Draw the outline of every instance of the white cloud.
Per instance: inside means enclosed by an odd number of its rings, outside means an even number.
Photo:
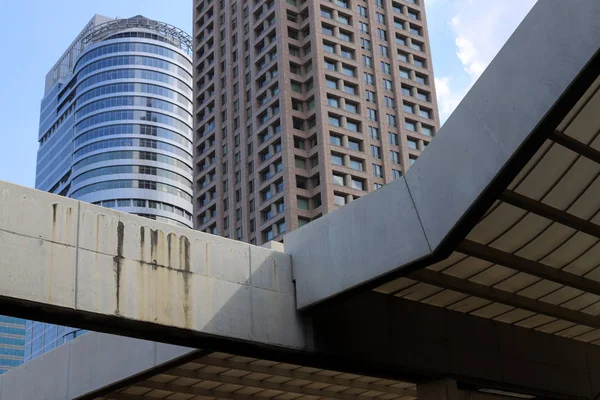
[[[435,78],[435,83],[438,101],[439,112],[443,122],[448,117],[460,102],[466,93],[467,90],[458,88],[451,89],[452,85],[452,77],[448,76]]]
[[[448,27],[454,36],[456,55],[468,79],[454,79],[451,75],[445,74],[436,80],[436,86],[442,121],[446,119],[475,82],[480,76],[516,28],[533,6],[537,0],[500,1],[484,0],[451,0],[452,6],[444,9],[452,14],[447,16]],[[436,7],[431,9],[432,13],[440,9]]]

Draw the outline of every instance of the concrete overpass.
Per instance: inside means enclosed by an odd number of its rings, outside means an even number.
[[[600,395],[600,216],[600,93],[600,3],[595,0],[564,1],[548,0],[537,4],[403,180],[399,180],[286,236],[284,249],[266,249],[155,222],[5,183],[0,184],[0,307],[4,313],[139,338],[135,340],[92,333],[0,377],[0,398],[226,399],[249,400],[270,397],[282,400],[441,398],[491,396],[490,388],[535,397],[592,399]]]

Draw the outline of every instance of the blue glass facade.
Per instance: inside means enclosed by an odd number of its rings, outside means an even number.
[[[111,20],[103,17],[103,23],[88,25],[61,60],[46,82],[46,92],[41,104],[38,159],[36,175],[36,188],[88,202],[184,227],[192,227],[192,132],[193,126],[191,38],[176,28],[138,16],[123,20]],[[80,330],[27,320],[24,332],[26,340],[21,349],[25,362],[84,333]]]
[[[12,368],[21,364],[24,359],[25,337],[25,325],[26,321],[22,319],[4,316],[0,316],[0,374],[1,374]]]

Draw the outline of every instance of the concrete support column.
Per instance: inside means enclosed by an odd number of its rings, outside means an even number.
[[[336,71],[341,73],[342,71],[342,63],[341,61],[337,61],[335,62],[336,66]]]
[[[344,185],[348,187],[351,187],[351,176],[350,174],[346,174],[345,176],[344,174]]]
[[[459,395],[456,383],[456,381],[451,379],[442,379],[442,380],[430,382],[417,386],[417,396],[419,400],[459,400]]]
[[[416,130],[417,132],[421,132],[422,123],[420,121],[416,121]]]
[[[340,55],[341,55],[341,45],[337,43],[334,46],[334,50],[335,54]]]
[[[344,116],[342,116],[340,121],[341,125],[342,128],[346,128],[346,126],[347,118]],[[345,101],[344,103],[344,108],[345,106]],[[343,102],[343,97],[342,100]]]
[[[345,104],[346,106],[345,98],[343,97],[341,97],[339,101],[339,107],[340,109],[345,110]]]
[[[348,138],[347,136],[343,136],[342,139],[342,146],[347,148],[349,143],[348,142]]]
[[[416,103],[415,102],[414,109],[414,114],[418,116],[419,114],[420,116],[420,105]]]
[[[412,69],[410,69],[409,74],[410,79],[413,81],[415,81],[416,75],[414,70]]]
[[[347,167],[351,166],[350,165],[350,156],[346,154],[344,154],[343,157],[343,165]]]

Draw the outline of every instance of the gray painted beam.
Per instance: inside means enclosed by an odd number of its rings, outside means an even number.
[[[560,145],[569,149],[597,163],[600,163],[600,151],[590,147],[587,145],[563,133],[558,131],[554,131],[549,138]]]
[[[410,277],[419,281],[442,288],[504,304],[521,309],[586,326],[596,328],[600,328],[600,318],[587,314],[533,299],[483,285],[467,280],[454,277],[450,275],[426,269],[422,269],[409,274]]]
[[[592,293],[600,296],[600,282],[590,279],[531,260],[487,246],[466,239],[458,246],[457,251],[466,255],[470,256],[535,276],[539,278],[548,280],[586,292]]]
[[[513,206],[540,216],[554,221],[571,228],[580,231],[597,238],[600,239],[600,226],[556,208],[532,199],[513,191],[506,190],[499,196],[498,200],[509,204]]]

